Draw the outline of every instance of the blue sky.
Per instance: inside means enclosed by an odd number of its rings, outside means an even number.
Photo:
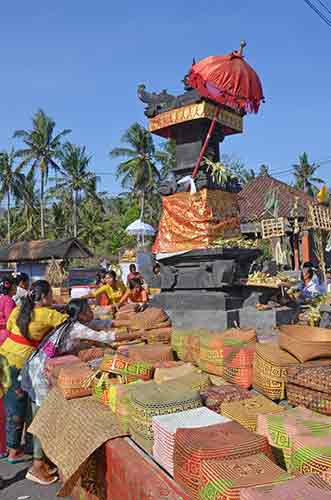
[[[145,83],[148,89],[158,91],[164,88],[178,93],[182,90],[181,81],[194,57],[200,59],[209,55],[226,54],[238,47],[241,39],[247,39],[246,59],[258,72],[263,83],[266,100],[259,114],[245,117],[245,134],[226,139],[222,146],[223,152],[234,154],[243,160],[248,167],[257,168],[262,162],[270,165],[272,173],[289,169],[300,152],[307,151],[311,160],[331,160],[330,127],[331,93],[330,86],[331,69],[330,62],[331,30],[307,6],[303,0],[268,2],[260,0],[215,0],[121,1],[99,0],[95,1],[61,0],[54,2],[13,0],[2,4],[0,22],[1,78],[0,107],[0,149],[10,147],[12,132],[18,128],[29,128],[31,116],[38,108],[42,108],[55,119],[59,128],[72,128],[72,142],[86,145],[93,157],[92,166],[97,173],[105,173],[100,189],[115,193],[121,189],[113,176],[116,164],[108,158],[108,151],[119,143],[122,132],[136,120],[146,125],[142,104],[136,97],[137,84]],[[319,174],[330,183],[330,163],[323,163]],[[281,174],[280,179],[289,180],[288,174]],[[331,9],[331,0],[324,1]]]

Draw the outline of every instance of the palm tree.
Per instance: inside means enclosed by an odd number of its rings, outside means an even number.
[[[72,208],[73,236],[77,238],[78,232],[78,210],[79,196],[80,192],[84,192],[87,198],[89,198],[100,201],[96,193],[96,175],[88,169],[91,156],[86,155],[86,148],[75,145],[68,142],[64,146],[62,151],[60,154],[61,165],[59,169],[60,173],[62,176],[61,180],[57,183],[56,188],[60,190],[71,191]]]
[[[81,204],[80,208],[81,226],[79,236],[92,250],[95,250],[98,245],[103,241],[105,237],[104,224],[104,218],[103,213],[99,205],[90,200],[88,200]]]
[[[24,175],[22,172],[23,165],[15,165],[18,154],[13,148],[10,152],[4,152],[0,153],[0,197],[2,201],[6,196],[7,202],[7,241],[9,245],[11,242],[11,201],[12,195],[17,199],[22,198],[24,191]]]
[[[22,199],[18,201],[20,210],[20,214],[22,219],[24,223],[24,229],[20,236],[21,237],[34,239],[38,238],[37,219],[39,211],[39,194],[36,190],[36,185],[35,172],[32,168],[24,178],[24,194]]]
[[[154,189],[157,181],[161,176],[155,164],[155,148],[152,136],[150,132],[138,123],[134,123],[125,133],[122,137],[121,141],[129,146],[115,148],[110,152],[110,156],[115,158],[123,157],[127,159],[119,164],[117,168],[117,177],[122,179],[121,183],[123,188],[129,188],[137,194],[141,193],[141,219],[143,219],[144,211],[144,205],[146,194]]]
[[[156,160],[161,164],[161,176],[166,177],[172,169],[173,170],[176,166],[176,142],[173,140],[169,140],[162,144],[160,150],[156,151],[155,156]]]
[[[315,183],[323,183],[323,179],[314,176],[319,167],[319,165],[315,163],[310,164],[308,160],[308,156],[305,152],[301,155],[299,155],[299,163],[293,165],[293,172],[295,179],[295,187],[306,192],[309,196],[315,196],[319,190]]]
[[[19,156],[22,158],[21,167],[31,164],[34,170],[37,166],[40,171],[40,214],[41,236],[42,240],[45,236],[44,197],[46,184],[47,184],[49,169],[51,167],[58,171],[59,167],[56,162],[62,145],[62,138],[72,131],[66,129],[55,135],[55,128],[56,124],[54,120],[46,115],[43,110],[38,110],[32,118],[32,130],[18,130],[14,133],[14,137],[21,138],[27,147],[18,151]]]

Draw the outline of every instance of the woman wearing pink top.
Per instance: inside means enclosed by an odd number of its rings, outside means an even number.
[[[0,282],[0,345],[4,342],[9,334],[6,327],[8,318],[11,312],[16,306],[16,304],[12,297],[16,294],[16,284],[15,280],[11,277],[3,277]]]

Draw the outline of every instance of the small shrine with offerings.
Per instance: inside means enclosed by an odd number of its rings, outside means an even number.
[[[153,249],[161,266],[161,294],[154,298],[155,304],[167,310],[178,327],[197,327],[206,326],[219,329],[231,327],[239,323],[239,311],[245,306],[245,302],[253,292],[242,284],[243,278],[247,277],[252,262],[258,258],[260,251],[255,248],[225,248],[215,247],[214,242],[221,237],[228,238],[240,235],[240,221],[237,194],[241,187],[235,178],[223,180],[218,171],[223,168],[220,162],[220,145],[228,135],[242,134],[244,118],[247,113],[257,113],[264,99],[260,78],[254,70],[245,60],[243,52],[246,43],[242,42],[239,50],[224,56],[211,56],[193,64],[184,80],[185,93],[176,97],[163,90],[160,94],[147,92],[143,84],[138,87],[138,96],[146,105],[145,114],[149,120],[149,129],[153,134],[176,141],[176,165],[167,177],[161,181],[159,189],[162,196],[163,211],[156,240]]]

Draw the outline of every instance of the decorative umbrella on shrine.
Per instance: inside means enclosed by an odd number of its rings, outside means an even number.
[[[225,56],[211,56],[193,64],[187,78],[187,84],[196,90],[202,96],[222,106],[226,106],[241,112],[258,112],[260,103],[264,100],[262,86],[259,77],[252,67],[245,62],[243,55],[243,50],[247,42],[241,42],[240,50]],[[207,148],[210,138],[215,127],[219,108],[215,108],[214,117],[210,125],[207,135],[192,173],[192,180],[196,177],[204,154]]]
[[[143,244],[144,242],[144,236],[152,236],[156,233],[154,229],[151,225],[144,223],[140,218],[132,223],[126,228],[126,232],[131,235],[136,236],[137,236],[137,240],[138,242],[141,237]]]
[[[252,67],[244,61],[243,50],[246,43],[242,41],[240,51],[235,51],[228,55],[224,56],[210,56],[192,65],[191,69],[188,76],[188,83],[191,87],[196,89],[201,96],[221,104],[240,111],[257,113],[259,109],[260,104],[264,99],[262,85],[259,77]]]

